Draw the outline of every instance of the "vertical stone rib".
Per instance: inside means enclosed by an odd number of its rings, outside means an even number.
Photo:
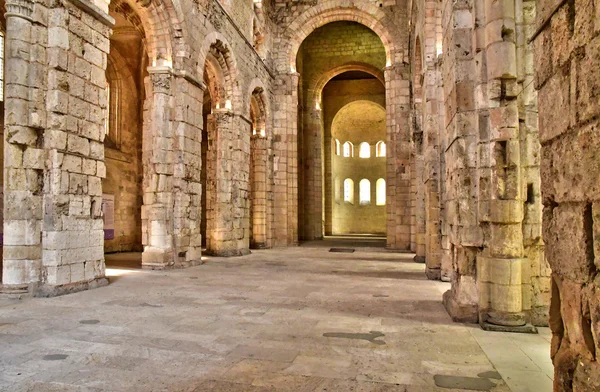
[[[29,100],[31,40],[33,1],[10,1],[6,3],[5,67],[6,71],[5,90],[4,171],[4,240],[2,272],[2,292],[26,291],[30,283],[41,281],[41,229],[42,207],[41,189],[32,189],[31,176],[37,177],[36,171],[25,167],[24,157],[28,151],[33,151],[39,141],[36,130],[29,126],[29,113],[31,104]],[[24,89],[27,93],[25,98],[22,93]]]

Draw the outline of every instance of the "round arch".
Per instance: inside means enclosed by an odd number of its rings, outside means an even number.
[[[317,99],[320,103],[322,92],[326,85],[330,81],[335,77],[346,72],[353,71],[359,71],[364,72],[373,76],[376,78],[385,86],[384,74],[383,71],[369,64],[358,62],[352,62],[333,68],[314,79],[308,84],[310,92],[311,90],[315,96],[311,98]]]
[[[249,116],[250,112],[252,96],[260,100],[260,104],[262,105],[262,111],[264,112],[265,120],[270,112],[269,99],[267,99],[265,85],[262,80],[258,78],[254,78],[250,83],[245,96],[249,100],[243,105],[246,109],[245,115]]]
[[[382,42],[386,53],[386,65],[391,65],[394,61],[394,55],[397,51],[392,34],[393,28],[388,27],[387,17],[381,9],[373,4],[360,4],[352,8],[344,7],[340,7],[340,0],[329,0],[318,5],[323,11],[315,14],[313,8],[305,12],[287,27],[287,36],[289,40],[284,49],[286,64],[280,66],[283,68],[287,67],[290,70],[295,71],[297,54],[302,43],[312,32],[318,28],[330,23],[340,21],[347,21],[359,23],[370,29],[378,35]],[[286,71],[284,68],[279,71]]]
[[[385,119],[386,109],[378,103],[368,100],[361,99],[363,100],[358,100],[350,102],[339,109],[332,119],[332,124],[335,124],[339,117],[346,111],[352,110],[353,106],[359,106],[363,105],[370,106],[374,108],[379,109],[382,113],[382,114]]]
[[[239,91],[239,85],[236,81],[237,73],[237,66],[236,61],[230,46],[226,38],[220,32],[214,32],[206,36],[199,54],[197,65],[199,75],[204,75],[205,70],[210,76],[216,79],[216,85],[209,80],[208,87],[210,90],[214,105],[219,104],[221,108],[232,109],[230,110],[241,108],[241,95]],[[228,101],[230,106],[228,108]]]
[[[147,4],[138,2],[134,3],[128,0],[112,0],[109,5],[109,10],[125,16],[136,28],[142,32],[144,37],[151,66],[164,65],[173,66],[174,62],[174,46],[173,37],[178,37],[177,47],[185,47],[185,38],[187,34],[181,21],[184,20],[176,9],[172,0],[156,0]]]

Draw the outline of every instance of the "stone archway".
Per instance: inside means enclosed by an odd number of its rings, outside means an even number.
[[[270,139],[268,136],[270,132],[267,128],[267,101],[263,87],[256,87],[252,92],[250,102],[251,137],[250,154],[249,189],[249,198],[250,202],[249,209],[249,239],[251,248],[266,248],[270,247],[271,234],[270,229],[271,212],[268,200],[268,195],[270,191],[270,180],[268,158],[269,143]]]
[[[211,109],[211,113],[203,113],[205,121],[204,130],[203,151],[206,151],[204,161],[205,176],[204,180],[205,216],[201,217],[206,221],[205,236],[206,251],[210,254],[218,256],[237,256],[249,253],[249,230],[247,197],[249,190],[248,178],[250,167],[250,133],[242,131],[248,129],[250,120],[236,113],[241,109],[241,96],[236,78],[237,68],[234,58],[226,39],[220,34],[215,32],[206,37],[199,59],[199,64],[203,65],[203,76],[209,92],[210,105],[205,105],[205,110]]]
[[[282,97],[275,99],[278,112],[285,113],[285,120],[275,126],[274,132],[285,138],[292,147],[278,153],[282,158],[286,157],[287,176],[285,181],[286,193],[276,195],[275,204],[288,211],[287,217],[276,222],[277,243],[294,243],[298,241],[302,217],[299,217],[301,195],[297,184],[301,174],[300,168],[295,161],[299,155],[299,144],[296,140],[299,136],[298,121],[301,114],[297,112],[298,102],[297,89],[302,76],[296,72],[296,57],[301,44],[314,30],[329,23],[341,21],[353,21],[369,28],[377,34],[383,43],[385,52],[385,63],[382,70],[384,75],[387,99],[386,103],[387,121],[388,165],[387,186],[389,191],[387,243],[388,247],[402,249],[410,249],[410,206],[408,200],[410,189],[409,153],[410,149],[409,116],[409,91],[410,83],[407,77],[407,60],[404,56],[404,48],[396,45],[398,41],[391,32],[396,33],[400,31],[382,10],[374,4],[361,4],[349,9],[339,1],[332,0],[319,5],[317,12],[307,11],[290,23],[282,35],[282,42],[276,62],[276,67],[279,72],[280,84],[286,88],[278,92]],[[319,230],[316,222],[312,231],[317,234]]]

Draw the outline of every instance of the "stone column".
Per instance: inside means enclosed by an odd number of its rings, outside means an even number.
[[[173,133],[170,115],[173,76],[170,67],[149,67],[149,84],[147,84],[148,97],[146,104],[142,152],[142,160],[144,168],[143,189],[142,224],[142,241],[144,248],[142,259],[143,268],[156,269],[164,269],[175,265],[174,220],[173,214],[174,196],[173,190],[175,154],[173,150]]]
[[[466,322],[478,322],[478,293],[476,269],[476,256],[483,244],[483,233],[477,217],[477,193],[479,182],[477,167],[477,153],[478,115],[475,104],[475,88],[474,35],[475,17],[472,2],[451,2],[443,2],[444,57],[443,66],[445,113],[445,128],[443,134],[445,173],[444,212],[445,232],[452,261],[452,288],[443,295],[444,304],[448,312],[455,321]]]
[[[522,332],[535,332],[535,328],[527,324],[527,320],[523,311],[523,297],[522,288],[524,263],[522,222],[524,201],[521,188],[519,118],[517,95],[520,89],[517,80],[515,13],[515,5],[513,1],[498,2],[494,0],[487,0],[485,4],[486,69],[488,117],[480,119],[480,139],[480,147],[485,150],[482,171],[489,173],[489,192],[482,202],[489,200],[489,214],[490,236],[486,249],[477,257],[477,269],[480,286],[480,323],[483,329]]]
[[[176,265],[181,266],[189,266],[201,263],[201,249],[202,243],[200,227],[201,215],[201,202],[202,192],[201,173],[202,167],[201,147],[201,129],[203,98],[206,87],[202,81],[197,80],[187,72],[175,73],[175,102],[174,149],[175,153],[173,189],[174,197],[174,210],[173,214],[174,224],[174,237],[176,252]]]
[[[298,142],[298,90],[299,74],[295,72],[279,74],[274,84],[273,105],[273,144],[274,160],[273,164],[274,176],[274,184],[273,188],[274,198],[274,220],[273,224],[274,236],[273,242],[274,246],[289,246],[298,244]]]
[[[386,94],[387,158],[386,194],[387,204],[386,208],[387,214],[387,244],[388,248],[410,250],[411,222],[410,191],[411,181],[410,154],[411,148],[410,141],[410,84],[408,67],[402,64],[396,64],[384,69]]]
[[[6,5],[5,66],[5,119],[4,142],[4,237],[2,273],[2,291],[16,293],[27,292],[30,283],[41,282],[42,251],[41,242],[42,207],[41,183],[44,166],[44,152],[37,149],[40,135],[37,129],[31,126],[29,113],[31,105],[30,96],[32,23],[33,1],[7,1]],[[26,154],[28,159],[24,160]]]
[[[249,253],[247,206],[248,193],[249,155],[250,146],[246,120],[243,126],[236,121],[237,116],[230,109],[215,109],[209,119],[215,129],[209,128],[209,149],[207,157],[207,162],[214,159],[214,163],[208,177],[211,184],[207,191],[211,201],[211,216],[207,226],[207,251],[211,254],[217,256],[237,256]],[[246,136],[240,135],[239,129],[246,133]]]
[[[267,196],[268,183],[267,178],[267,166],[268,162],[267,155],[267,139],[258,134],[252,137],[251,142],[251,148],[252,172],[250,173],[251,179],[251,197],[250,195],[252,213],[251,214],[252,220],[250,224],[252,228],[252,240],[250,244],[251,248],[259,249],[268,247],[267,228],[267,223],[268,219],[267,208],[268,201]]]
[[[300,168],[303,172],[304,181],[303,186],[304,197],[303,214],[304,219],[302,223],[301,235],[304,240],[317,240],[323,238],[323,203],[323,172],[324,168],[323,151],[323,136],[324,128],[321,109],[316,107],[315,102],[307,102],[308,107],[305,107],[303,111],[303,146],[302,150],[303,156],[303,166]],[[309,98],[316,95],[311,91],[308,91]]]
[[[424,170],[425,202],[425,248],[426,274],[429,279],[440,279],[447,274],[442,274],[441,261],[440,188],[440,158],[439,133],[440,125],[443,121],[443,91],[440,87],[441,79],[441,71],[438,60],[437,45],[442,43],[441,18],[441,10],[438,2],[427,2],[425,31],[426,37],[425,46],[425,73],[423,85],[425,96],[423,107],[424,116],[423,129]]]
[[[205,124],[208,139],[207,144],[208,148],[206,152],[206,166],[201,169],[205,171],[206,181],[206,188],[202,190],[202,196],[205,200],[206,204],[206,215],[201,218],[206,220],[206,249],[209,254],[215,247],[215,232],[214,228],[216,223],[216,213],[215,209],[216,199],[216,186],[217,154],[216,145],[217,141],[216,126],[216,117],[212,113],[206,116],[207,124]]]
[[[542,213],[543,207],[541,194],[540,171],[541,146],[539,141],[538,122],[538,99],[534,81],[534,65],[533,44],[529,41],[535,21],[536,0],[516,0],[517,68],[519,88],[521,92],[518,96],[521,155],[521,190],[524,201],[523,237],[524,255],[528,261],[523,265],[523,310],[530,313],[530,322],[536,326],[547,326],[551,289],[550,268],[544,253],[544,243],[542,237]]]

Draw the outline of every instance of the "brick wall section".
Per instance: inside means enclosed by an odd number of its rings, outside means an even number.
[[[555,391],[600,390],[600,367],[597,356],[600,345],[600,305],[598,291],[600,287],[596,271],[599,266],[600,200],[598,153],[600,149],[598,136],[600,109],[600,1],[559,1],[539,0],[537,4],[535,47],[535,85],[539,92],[539,113],[541,150],[541,181],[544,207],[543,230],[547,256],[552,270],[552,302],[550,310],[550,325],[553,331],[552,356],[555,367]]]

